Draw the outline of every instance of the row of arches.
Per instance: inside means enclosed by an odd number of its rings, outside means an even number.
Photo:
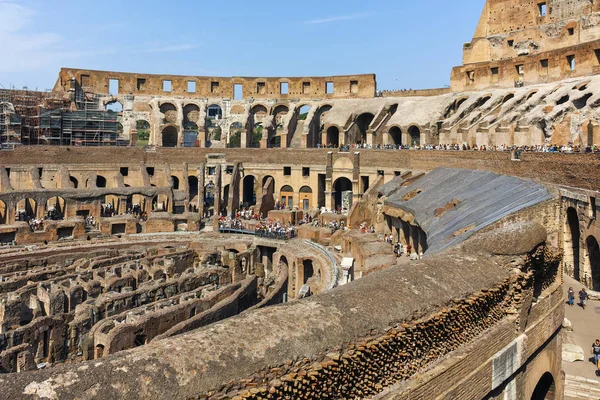
[[[365,125],[359,125],[345,133],[343,142],[340,142],[340,128],[334,125],[327,128],[325,141],[327,142],[321,145],[337,147],[346,144],[362,144],[367,143],[367,131],[362,129]],[[421,141],[421,130],[417,125],[412,125],[407,129],[408,139],[408,143],[404,143],[402,136],[402,129],[397,126],[390,127],[388,131],[388,144],[395,145],[409,145],[411,146],[420,145]],[[381,142],[383,141],[376,138],[374,142]]]
[[[597,238],[593,235],[589,235],[582,241],[579,216],[577,211],[574,207],[569,207],[566,212],[564,243],[564,262],[567,269],[572,269],[573,277],[577,280],[586,284],[595,291],[600,291],[600,247]]]

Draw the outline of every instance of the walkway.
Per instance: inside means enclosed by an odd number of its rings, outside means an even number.
[[[600,373],[597,373],[593,363],[590,359],[591,355],[590,352],[592,344],[596,338],[600,338],[600,302],[596,301],[589,301],[585,310],[576,305],[572,306],[565,305],[565,317],[573,324],[573,332],[563,332],[563,342],[576,344],[583,349],[586,361],[577,361],[573,363],[563,362],[563,369],[566,375],[565,390],[565,400],[586,399],[600,399]],[[576,293],[584,286],[570,277],[565,275],[563,288],[565,301],[566,302],[568,288],[572,286]]]

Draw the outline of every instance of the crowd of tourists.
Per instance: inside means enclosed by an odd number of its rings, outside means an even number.
[[[455,151],[481,151],[514,152],[516,151],[525,152],[562,153],[600,153],[600,147],[595,144],[590,146],[571,145],[573,144],[559,146],[554,144],[513,146],[503,145],[496,146],[476,145],[472,145],[465,143],[461,145],[457,144],[447,144],[429,145],[431,144],[409,146],[400,144],[379,144],[373,145],[365,143],[357,143],[339,146],[330,144],[328,145],[322,145],[318,144],[316,148],[338,148],[340,152],[348,152],[352,150],[368,149],[385,150],[432,150]]]

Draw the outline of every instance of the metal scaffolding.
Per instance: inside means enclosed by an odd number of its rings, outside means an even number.
[[[119,144],[120,125],[118,121],[120,114],[110,111],[104,111],[97,96],[83,91],[79,86],[71,91],[71,95],[67,97],[60,97],[55,93],[24,90],[0,90],[0,146],[14,144],[32,145],[37,144],[52,145],[97,146],[115,145]]]

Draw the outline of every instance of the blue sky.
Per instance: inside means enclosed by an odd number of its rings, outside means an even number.
[[[169,2],[150,0],[0,0],[0,85],[45,89],[53,86],[61,66],[68,67],[133,72],[218,76],[309,76],[376,73],[379,89],[429,88],[448,86],[451,67],[461,64],[462,43],[470,41],[483,8],[484,0],[415,0],[305,0],[301,2],[262,0],[173,0]]]

